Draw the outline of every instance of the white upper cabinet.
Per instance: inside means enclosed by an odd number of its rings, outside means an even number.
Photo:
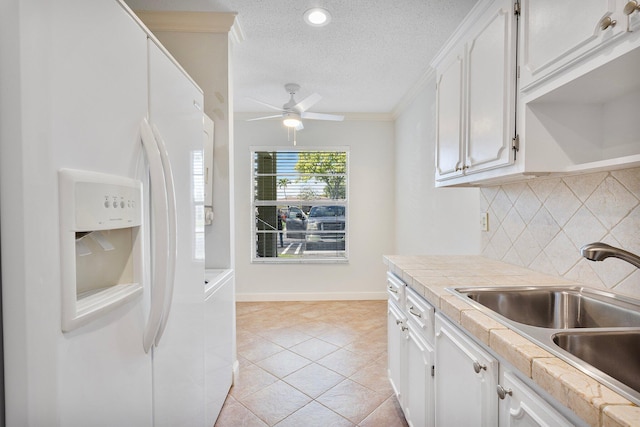
[[[458,176],[462,174],[463,148],[463,91],[464,85],[463,52],[453,54],[439,70],[437,85],[437,111],[436,176],[440,178]]]
[[[521,53],[521,122],[519,126],[524,150],[522,170],[529,173],[550,172],[567,173],[606,170],[640,165],[640,123],[637,119],[637,113],[640,109],[640,80],[637,73],[640,68],[640,12],[635,1],[615,0],[570,1],[556,2],[549,0],[522,0],[520,49]]]
[[[516,44],[514,28],[516,24],[512,0],[503,0],[494,3],[469,42],[467,58],[468,80],[467,96],[468,112],[468,131],[466,151],[468,173],[511,163],[513,158],[510,152],[514,135],[516,84],[515,48]]]
[[[436,110],[436,186],[492,184],[552,174],[567,174],[634,167],[640,165],[640,121],[636,119],[640,106],[640,80],[637,75],[640,68],[640,8],[637,0],[480,0],[431,64],[436,70],[437,93]]]
[[[623,34],[626,28],[626,18],[623,18],[621,8],[616,4],[617,0],[521,0],[522,16],[520,23],[522,31],[522,46],[520,70],[520,87],[526,91],[533,83],[555,71],[568,66],[601,46],[609,43]]]
[[[436,180],[440,181],[455,178],[470,180],[464,176],[513,163],[512,145],[515,132],[516,66],[515,60],[516,38],[516,19],[513,0],[493,0],[479,2],[458,30],[450,42],[436,58],[433,64],[437,71]]]

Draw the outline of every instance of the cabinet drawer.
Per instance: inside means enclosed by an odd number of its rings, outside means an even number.
[[[406,298],[405,309],[407,318],[415,324],[419,329],[424,337],[429,343],[433,343],[435,314],[435,309],[422,297],[411,288],[406,288]]]
[[[401,308],[403,305],[406,285],[396,276],[392,273],[388,272],[387,275],[387,294],[389,295],[389,299],[396,302]]]

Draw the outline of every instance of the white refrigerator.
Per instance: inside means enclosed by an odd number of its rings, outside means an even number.
[[[0,6],[0,208],[6,422],[8,426],[204,426],[204,249],[202,169],[202,92],[120,0],[6,0]],[[120,251],[119,240],[124,241],[123,273],[119,283],[111,283],[112,261],[99,261]],[[96,208],[95,225],[81,230],[78,218]],[[105,205],[85,209],[94,198]],[[106,222],[97,217],[109,209]],[[83,270],[78,266],[93,258]],[[116,209],[133,213],[113,214]]]

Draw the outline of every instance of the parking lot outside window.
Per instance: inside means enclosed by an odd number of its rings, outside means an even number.
[[[344,262],[348,260],[349,235],[348,222],[348,152],[345,148],[317,149],[261,149],[251,151],[252,173],[252,262],[261,263]]]

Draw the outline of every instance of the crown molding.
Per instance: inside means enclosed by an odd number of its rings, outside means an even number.
[[[147,11],[139,10],[134,12],[151,31],[164,32],[181,32],[204,33],[228,33],[233,31],[240,32],[236,36],[242,35],[240,41],[244,39],[241,29],[233,30],[234,25],[237,13],[233,12],[199,12],[177,11]]]
[[[428,85],[432,80],[435,76],[435,70],[430,67],[429,68],[401,99],[398,103],[393,109],[391,114],[394,120],[398,118],[404,111]]]
[[[494,0],[479,0],[472,8],[440,49],[433,59],[431,61],[431,66],[434,68],[438,68],[438,66],[451,52],[454,48],[462,43],[473,25],[475,25],[482,16],[485,11],[487,11],[492,4]]]
[[[245,35],[240,24],[240,21],[238,16],[236,16],[233,24],[231,28],[229,33],[231,41],[236,44],[238,44],[242,43],[245,39]]]

